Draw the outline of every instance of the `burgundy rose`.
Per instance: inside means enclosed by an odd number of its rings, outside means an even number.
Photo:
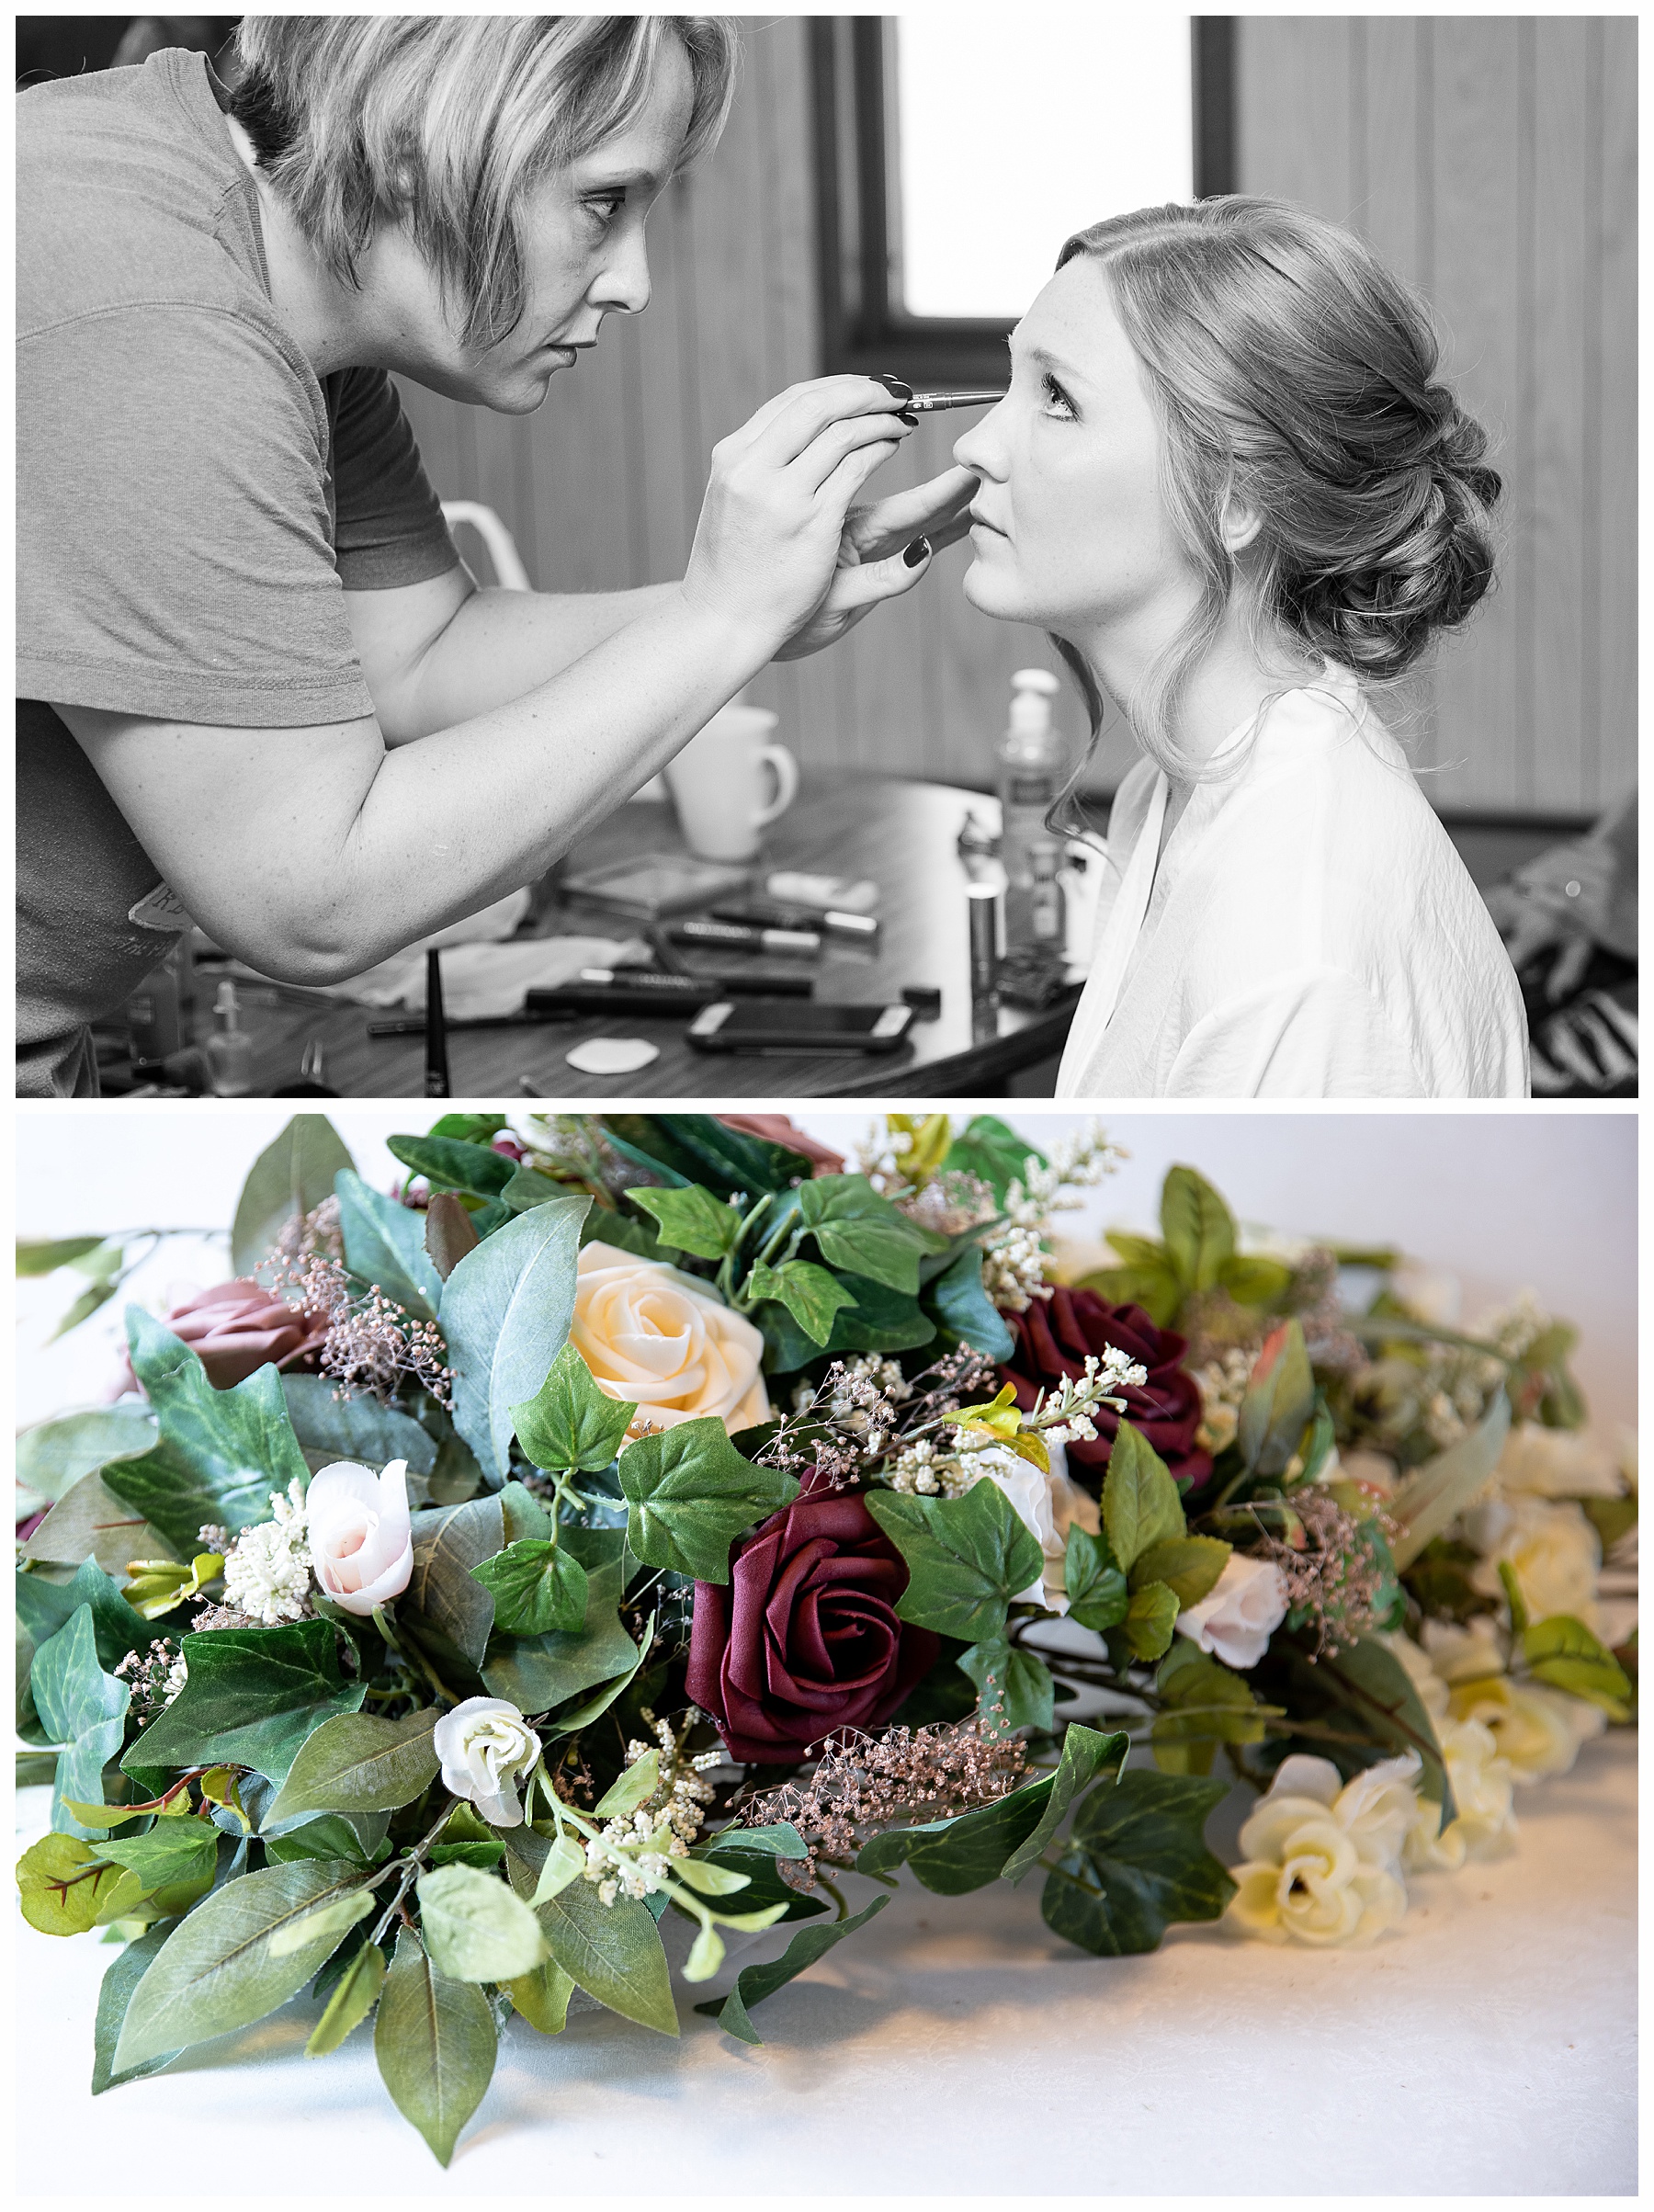
[[[1115,1307],[1094,1291],[1058,1287],[1048,1300],[1037,1300],[1025,1313],[1006,1316],[1016,1341],[1012,1361],[1000,1370],[1001,1379],[1014,1384],[1019,1408],[1031,1410],[1038,1390],[1082,1375],[1085,1357],[1116,1347],[1147,1370],[1147,1382],[1120,1391],[1127,1406],[1124,1416],[1145,1437],[1181,1485],[1196,1487],[1211,1473],[1211,1458],[1195,1443],[1203,1411],[1198,1387],[1180,1364],[1187,1346],[1184,1338],[1157,1326],[1141,1308],[1129,1304]],[[1098,1432],[1096,1440],[1073,1442],[1066,1447],[1070,1471],[1089,1487],[1098,1487],[1121,1416],[1103,1406],[1092,1417]]]
[[[856,1495],[813,1491],[809,1477],[798,1501],[767,1519],[732,1556],[728,1586],[697,1582],[686,1685],[690,1698],[714,1719],[731,1757],[742,1762],[794,1763],[839,1729],[872,1729],[889,1718],[939,1655],[938,1638],[898,1620],[894,1608],[908,1581],[905,1562]]]
[[[210,1382],[218,1389],[229,1389],[268,1362],[281,1368],[293,1368],[320,1348],[326,1333],[326,1318],[285,1304],[254,1279],[239,1278],[184,1297],[165,1317],[165,1327],[198,1354]],[[111,1396],[138,1387],[129,1361]]]

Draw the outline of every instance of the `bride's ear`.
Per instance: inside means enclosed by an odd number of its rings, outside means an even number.
[[[1225,493],[1218,517],[1219,532],[1226,549],[1231,557],[1237,557],[1255,540],[1262,527],[1262,516],[1231,486]]]

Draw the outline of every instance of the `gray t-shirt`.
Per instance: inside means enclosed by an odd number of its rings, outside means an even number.
[[[31,87],[17,106],[17,1040],[20,1095],[96,1093],[88,1023],[112,1013],[170,947],[165,887],[51,701],[239,728],[285,728],[358,718],[374,711],[353,643],[342,592],[402,586],[446,573],[458,559],[392,384],[382,369],[348,369],[319,382],[273,312],[255,187],[232,142],[200,55],[168,50],[142,65]]]

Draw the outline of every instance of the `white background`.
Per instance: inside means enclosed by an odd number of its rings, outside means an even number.
[[[1631,1113],[1547,1112],[1526,1106],[1520,1113],[1440,1111],[1382,1114],[1207,1112],[1106,1115],[1103,1124],[1131,1158],[1059,1226],[1075,1235],[1099,1235],[1110,1224],[1152,1231],[1165,1168],[1186,1161],[1212,1179],[1244,1222],[1348,1242],[1395,1242],[1419,1261],[1460,1277],[1466,1320],[1527,1287],[1582,1331],[1574,1367],[1602,1429],[1636,1419],[1635,1117]],[[228,1273],[226,1230],[246,1170],[289,1117],[279,1105],[208,1102],[18,1111],[17,1233],[51,1237],[158,1224],[219,1229],[218,1243],[180,1245],[133,1279],[130,1295],[157,1307],[173,1281],[216,1282]],[[43,1342],[80,1284],[68,1273],[19,1286],[18,1422],[96,1398],[116,1367],[119,1303],[52,1348]],[[390,1133],[424,1130],[442,1109],[425,1100],[359,1106],[341,1101],[332,1117],[367,1179],[385,1187],[402,1172],[383,1143]],[[826,1111],[800,1103],[799,1125],[848,1151],[873,1128],[871,1110]],[[1035,1141],[1048,1142],[1087,1127],[1090,1117],[1001,1104],[1001,1111]]]

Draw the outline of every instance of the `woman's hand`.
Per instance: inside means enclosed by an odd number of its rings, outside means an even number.
[[[927,482],[873,505],[851,508],[843,529],[834,573],[821,602],[775,656],[778,661],[802,657],[841,639],[874,605],[911,589],[926,573],[931,554],[964,536],[969,527],[968,508],[980,481],[972,471],[956,467]],[[916,547],[917,558],[907,556]]]
[[[1504,939],[1512,963],[1520,971],[1543,952],[1555,950],[1558,955],[1546,978],[1546,997],[1555,1004],[1576,988],[1598,942],[1620,949],[1613,913],[1620,889],[1618,856],[1610,844],[1592,838],[1584,838],[1545,851],[1506,884],[1494,887],[1487,896],[1490,913]]]
[[[842,555],[852,501],[874,470],[895,451],[912,425],[899,421],[900,400],[868,378],[838,376],[795,386],[777,396],[714,448],[711,471],[682,590],[693,608],[753,638],[768,659],[812,617],[830,591]]]

